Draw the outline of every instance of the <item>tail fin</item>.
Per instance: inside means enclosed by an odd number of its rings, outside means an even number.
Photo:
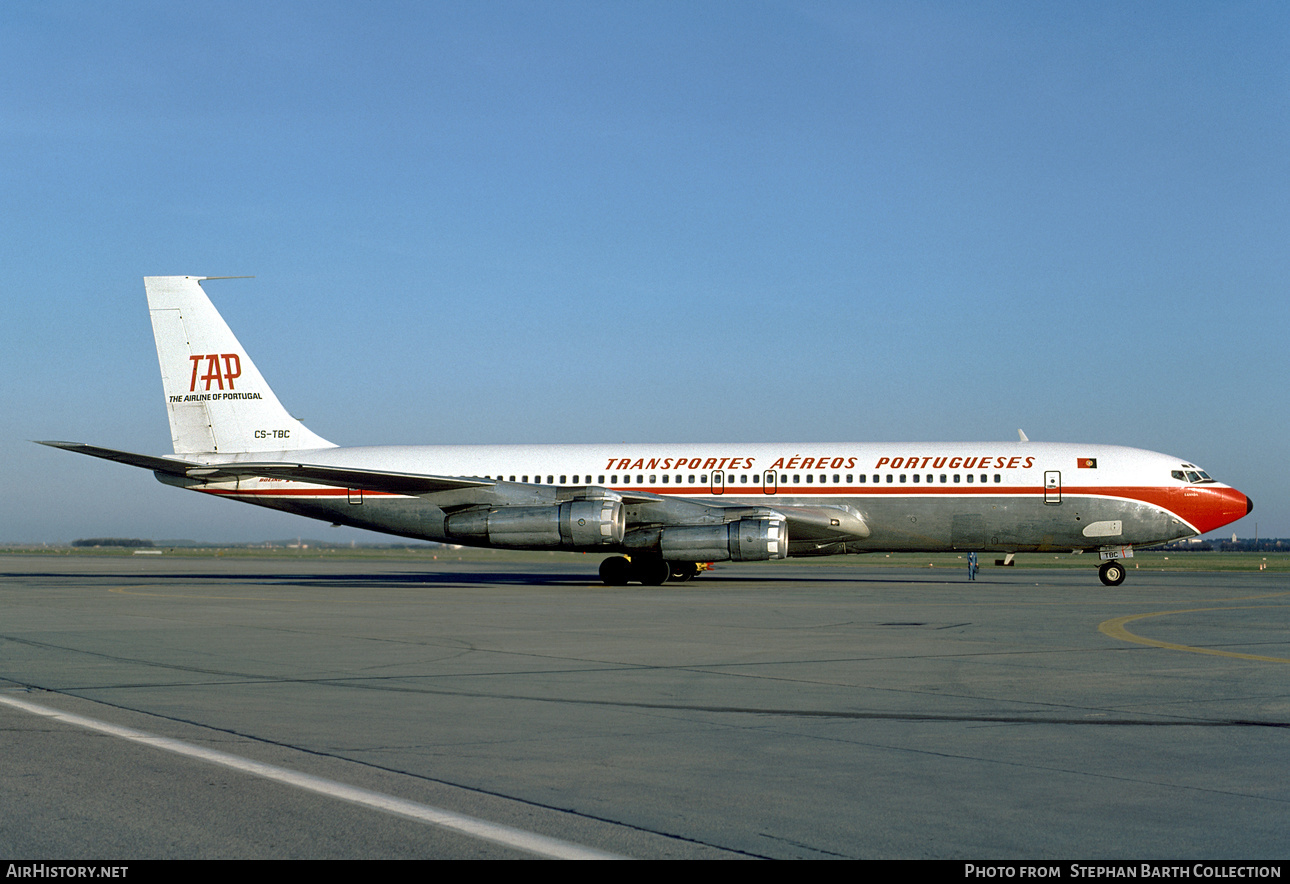
[[[144,278],[167,403],[175,454],[283,451],[334,447],[287,413],[199,284],[205,277],[176,276]]]

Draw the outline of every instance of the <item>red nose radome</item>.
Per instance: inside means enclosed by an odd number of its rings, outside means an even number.
[[[1253,504],[1249,497],[1234,488],[1224,487],[1190,486],[1182,490],[1176,511],[1202,534],[1222,527],[1243,517],[1253,510]]]

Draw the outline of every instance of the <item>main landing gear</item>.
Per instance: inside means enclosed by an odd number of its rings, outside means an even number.
[[[1126,570],[1121,562],[1117,560],[1111,560],[1103,563],[1099,569],[1099,577],[1102,583],[1108,586],[1118,586],[1124,581],[1126,574]]]
[[[649,586],[661,585],[669,580],[676,582],[685,582],[698,575],[701,569],[700,564],[689,562],[667,562],[658,557],[640,556],[632,559],[622,556],[615,556],[604,560],[600,566],[599,573],[602,580],[606,585],[617,586],[636,581]]]

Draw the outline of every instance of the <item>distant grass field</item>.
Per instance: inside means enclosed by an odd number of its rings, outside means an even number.
[[[288,559],[356,559],[486,563],[559,562],[586,567],[596,566],[603,555],[561,552],[529,552],[460,548],[406,548],[386,549],[366,547],[253,548],[236,546],[224,548],[153,548],[161,551],[141,554],[139,558],[184,557],[220,557]],[[1132,570],[1173,571],[1290,571],[1290,553],[1141,551],[1125,564]],[[967,568],[966,554],[873,553],[861,555],[802,558],[760,564],[768,568],[829,566],[833,567],[955,569]],[[1014,569],[1049,569],[1094,568],[1099,564],[1096,554],[1021,553],[1014,556]],[[100,556],[131,557],[137,553],[134,549],[15,546],[0,548],[0,555]],[[994,568],[998,553],[979,555],[981,569]]]

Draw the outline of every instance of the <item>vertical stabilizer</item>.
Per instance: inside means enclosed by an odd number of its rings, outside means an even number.
[[[175,454],[285,451],[334,447],[287,413],[201,287],[202,276],[145,277],[145,285],[163,381]]]

